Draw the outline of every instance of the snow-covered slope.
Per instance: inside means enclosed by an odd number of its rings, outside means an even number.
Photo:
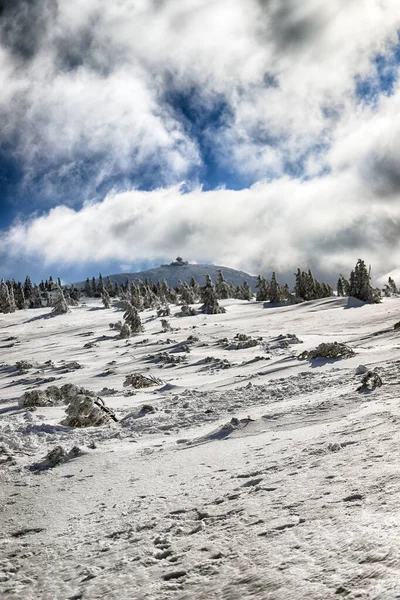
[[[103,309],[96,299],[72,309],[67,315],[52,316],[47,308],[0,315],[0,488],[1,528],[0,597],[8,600],[25,599],[201,600],[370,598],[395,599],[400,591],[400,483],[398,450],[400,434],[399,375],[400,333],[392,327],[399,320],[400,298],[385,299],[381,305],[354,306],[345,299],[331,298],[292,306],[264,308],[262,303],[226,300],[226,314],[169,319],[173,332],[163,333],[153,310],[141,313],[145,332],[126,341],[108,326],[122,316],[117,309]],[[17,404],[24,391],[69,383],[77,384],[97,393],[116,414],[119,421],[101,427],[71,428],[60,425],[66,413],[63,406],[27,410]],[[298,360],[297,355],[325,341],[346,342],[357,354],[346,360]],[[81,452],[53,468],[39,468],[46,454],[60,444],[67,452],[77,445]],[[360,393],[359,364],[378,370],[383,386]],[[160,379],[159,384],[140,391],[124,385],[126,375],[139,372]],[[239,333],[256,340],[256,346],[237,349]],[[14,365],[23,359],[29,363],[21,374]]]
[[[221,270],[228,284],[232,281],[236,286],[243,284],[245,280],[254,291],[257,282],[257,278],[244,272],[235,270],[231,268],[207,264],[181,264],[174,263],[169,265],[162,265],[159,267],[140,272],[132,273],[124,273],[109,275],[111,283],[125,284],[126,281],[134,281],[138,279],[150,281],[156,283],[165,279],[170,287],[178,287],[180,279],[184,282],[189,283],[192,277],[201,285],[204,285],[204,276],[208,274],[215,282],[219,270]],[[78,287],[84,287],[84,281],[74,284]]]

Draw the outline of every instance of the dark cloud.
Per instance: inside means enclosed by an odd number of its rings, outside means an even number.
[[[28,60],[32,59],[38,50],[46,33],[57,13],[58,0],[2,0],[0,3],[0,36],[2,44],[6,47],[18,58],[24,60]]]
[[[400,192],[400,160],[396,160],[394,157],[386,156],[384,157],[376,157],[367,159],[361,169],[363,177],[370,185],[375,194],[379,198],[398,200]]]

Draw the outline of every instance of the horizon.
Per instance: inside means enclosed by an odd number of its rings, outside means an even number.
[[[362,0],[356,4],[335,0],[322,7],[316,0],[274,2],[229,0],[199,4],[197,0],[158,2],[142,0],[114,5],[101,0],[32,4],[7,0],[0,9],[0,277],[40,281],[50,275],[72,283],[101,273],[139,272],[170,261],[181,252],[190,262],[215,263],[251,273],[280,273],[286,279],[297,265],[328,281],[351,270],[359,257],[372,266],[375,280],[382,285],[391,276],[400,280],[400,154],[396,141],[400,132],[400,17],[397,1]]]

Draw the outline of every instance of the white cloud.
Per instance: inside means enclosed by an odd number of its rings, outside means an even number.
[[[397,40],[400,17],[397,0],[333,0],[322,5],[319,0],[208,0],[130,1],[122,2],[70,0],[59,4],[57,10],[47,1],[34,10],[29,29],[23,27],[23,13],[28,20],[31,14],[16,0],[6,44],[1,50],[2,78],[1,99],[9,134],[18,132],[19,152],[34,177],[37,170],[53,163],[70,167],[70,176],[89,160],[99,161],[96,176],[92,172],[87,195],[107,178],[128,176],[152,165],[159,168],[162,182],[167,185],[179,181],[201,162],[196,137],[182,127],[181,116],[166,100],[165,92],[170,88],[185,92],[193,88],[201,111],[217,101],[224,101],[231,114],[214,140],[211,123],[210,141],[222,163],[255,179],[283,173],[285,160],[296,162],[314,143],[329,143],[337,128],[354,116],[353,94],[355,74],[368,72],[372,56]],[[20,46],[33,48],[28,60],[20,50]],[[272,77],[278,87],[265,87],[266,77]],[[56,165],[48,180],[59,176]],[[47,189],[44,181],[44,190],[49,197],[55,188]]]
[[[261,183],[242,191],[218,190],[205,192],[198,188],[185,195],[176,187],[148,192],[134,191],[107,196],[102,203],[86,204],[80,211],[61,206],[52,209],[47,215],[13,226],[1,240],[0,250],[15,258],[36,256],[48,265],[67,265],[117,260],[128,263],[183,255],[186,259],[197,258],[256,272],[273,270],[289,276],[297,265],[335,276],[341,271],[347,272],[360,256],[373,264],[375,276],[382,275],[400,263],[400,207],[392,202],[376,204],[376,198],[364,188],[351,172],[344,172],[337,176],[332,175],[302,183],[286,178],[269,183]]]

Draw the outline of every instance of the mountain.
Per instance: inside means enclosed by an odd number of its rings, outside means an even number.
[[[247,273],[226,267],[207,264],[190,264],[184,261],[178,259],[170,264],[140,272],[130,273],[124,273],[108,275],[112,283],[123,284],[127,281],[133,281],[139,279],[144,280],[146,279],[154,283],[165,279],[170,287],[177,287],[180,280],[188,284],[193,276],[200,285],[204,285],[204,275],[209,274],[214,283],[220,270],[221,270],[228,284],[232,281],[235,285],[242,285],[246,279],[250,287],[254,290],[258,278]],[[73,284],[77,287],[83,287],[85,282],[81,282]]]

